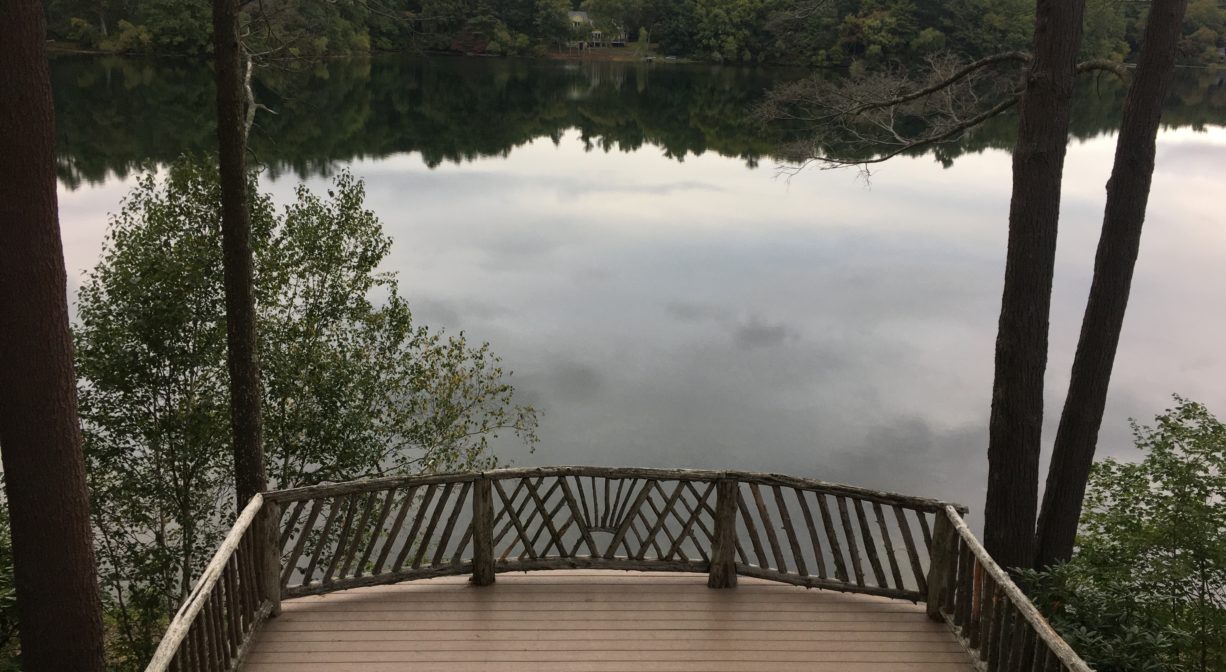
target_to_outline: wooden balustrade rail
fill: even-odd
[[[937,516],[933,552],[933,562],[928,588],[927,607],[930,617],[946,620],[978,659],[978,668],[990,672],[1093,672],[1090,668],[1052,628],[1022,591],[988,554],[955,509],[947,507]]]
[[[477,584],[489,584],[497,572],[565,568],[606,568],[709,573],[712,587],[732,586],[738,574],[809,586],[903,598],[914,601],[924,600],[931,545],[931,520],[948,505],[944,502],[780,475],[739,472],[588,467],[553,467],[373,479],[271,492],[266,499],[283,507],[279,545],[282,561],[280,586],[287,597],[436,576],[472,573]]]
[[[710,588],[734,587],[740,575],[806,586],[928,602],[929,616],[948,622],[984,670],[1015,672],[1091,672],[980,545],[961,519],[966,508],[945,502],[780,475],[737,472],[588,467],[550,467],[371,479],[269,492],[252,498],[172,622],[146,672],[236,670],[256,629],[267,616],[277,614],[281,599],[420,578],[471,573],[476,585],[489,585],[498,572],[574,568],[602,568],[707,573]]]
[[[221,672],[236,669],[244,655],[251,637],[266,617],[279,611],[280,599],[276,555],[267,552],[270,533],[274,539],[277,504],[266,502],[258,493],[243,510],[189,595],[171,621],[145,672]]]

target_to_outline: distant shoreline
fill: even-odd
[[[376,50],[329,55],[319,58],[309,58],[295,59],[305,62],[371,57],[378,54],[417,53],[425,55],[483,58],[522,58],[531,60],[617,62],[622,63],[655,62],[680,63],[701,63],[708,62],[680,56],[666,56],[649,52],[645,57],[632,47],[617,48],[601,47],[582,50],[551,50],[539,56],[507,56],[485,53],[475,53],[446,50]],[[208,54],[159,53],[153,52],[144,53],[112,51],[83,47],[73,42],[49,39],[46,43],[49,54],[55,56],[115,56],[129,58],[187,58],[207,60],[212,57]]]

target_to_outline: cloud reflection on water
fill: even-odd
[[[741,160],[706,153],[678,164],[648,145],[638,152],[587,152],[573,131],[556,144],[543,138],[499,157],[428,169],[415,154],[356,161],[351,170],[367,181],[369,201],[396,241],[386,268],[397,271],[419,319],[494,344],[524,398],[544,409],[540,448],[531,456],[506,443],[502,455],[520,464],[578,463],[725,468],[783,471],[965,501],[976,512],[982,505],[992,354],[1003,269],[1010,172],[1008,153],[993,151],[963,157],[946,170],[929,158],[900,158],[880,168],[867,187],[848,171],[807,172],[785,181],[768,166],[749,170]],[[1217,192],[1226,146],[1226,129],[1197,134],[1186,129],[1163,133],[1147,229],[1102,436],[1102,454],[1130,454],[1128,416],[1149,419],[1178,391],[1226,414],[1226,360],[1220,350],[1226,331],[1226,239]],[[1045,439],[1050,443],[1063,397],[1090,274],[1114,139],[1103,137],[1070,146],[1053,312]],[[101,236],[99,209],[114,209],[123,187],[109,184],[61,194],[70,270],[92,266]],[[297,179],[283,178],[265,186],[287,200]]]

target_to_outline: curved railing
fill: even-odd
[[[279,611],[279,593],[276,588],[275,556],[268,555],[266,543],[271,521],[266,517],[266,503],[261,495],[257,493],[240,513],[237,520],[168,626],[145,672],[181,671],[202,672],[220,672],[236,669],[246,653],[249,642],[261,623],[270,615]]]
[[[435,576],[473,573],[477,583],[489,583],[495,572],[568,568],[606,568],[710,573],[712,585],[733,585],[737,574],[810,586],[923,601],[930,554],[932,520],[948,503],[780,475],[737,472],[588,467],[553,467],[439,475],[383,478],[270,492],[266,500],[280,506],[281,587],[287,597]]]
[[[280,599],[429,577],[470,573],[478,586],[493,583],[496,572],[575,568],[706,572],[711,588],[734,587],[738,574],[799,585],[927,602],[929,616],[949,623],[981,670],[1091,672],[984,550],[962,520],[965,508],[944,502],[774,474],[600,467],[553,467],[371,479],[262,493],[251,500],[170,625],[147,671],[223,672],[238,668],[261,621],[279,611]]]
[[[927,605],[929,616],[946,621],[979,662],[979,668],[991,672],[999,670],[1045,672],[1057,670],[1071,672],[1093,672],[1090,668],[1056,632],[1004,570],[997,565],[966,525],[958,511],[948,506],[938,515]]]

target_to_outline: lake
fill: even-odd
[[[420,322],[490,343],[514,375],[518,398],[544,411],[536,452],[500,442],[499,456],[517,464],[596,464],[776,471],[963,501],[978,515],[986,482],[986,443],[995,332],[1003,274],[1014,117],[1003,116],[956,145],[876,166],[868,179],[853,169],[790,173],[771,155],[780,138],[746,120],[765,89],[799,73],[699,65],[580,63],[390,56],[322,65],[308,71],[262,71],[256,85],[258,99],[276,113],[260,112],[252,139],[253,156],[264,168],[261,187],[286,202],[300,180],[320,189],[343,166],[366,181],[370,206],[396,241],[386,267],[396,272]],[[1100,443],[1100,454],[1133,456],[1128,419],[1150,420],[1178,392],[1226,415],[1226,232],[1220,176],[1226,165],[1226,81],[1224,71],[1182,70],[1167,106],[1147,224]],[[200,62],[65,57],[53,63],[59,145],[60,204],[71,292],[97,260],[108,212],[115,211],[139,168],[214,146],[212,70]],[[1067,165],[1052,315],[1045,440],[1054,436],[1090,279],[1123,91],[1113,80],[1097,78],[1079,88]]]

